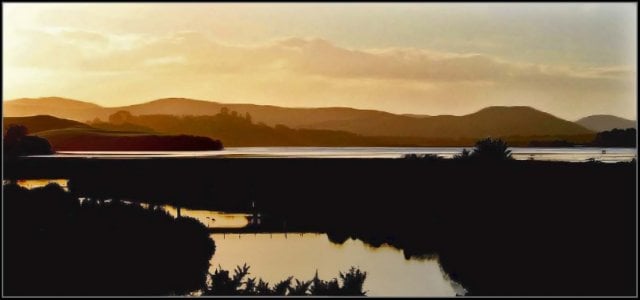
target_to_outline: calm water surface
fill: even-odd
[[[115,157],[128,158],[177,157],[221,157],[230,158],[234,157],[265,158],[273,157],[286,158],[398,158],[410,153],[421,154],[436,154],[449,159],[462,151],[464,147],[230,147],[220,151],[61,151],[56,154],[38,157],[75,157],[98,158],[111,158]],[[592,159],[605,162],[629,161],[637,156],[637,148],[597,148],[583,147],[561,148],[535,148],[511,147],[514,159],[523,160],[539,160],[580,162]]]
[[[370,296],[453,296],[466,293],[459,284],[451,281],[441,269],[436,258],[406,260],[402,251],[386,245],[376,248],[370,246],[358,240],[349,239],[344,244],[333,244],[326,234],[310,233],[247,233],[217,233],[210,235],[216,244],[216,251],[210,262],[210,272],[213,273],[218,266],[229,271],[245,263],[250,266],[250,277],[258,277],[273,284],[292,276],[300,280],[311,280],[317,271],[321,279],[328,280],[338,276],[339,272],[346,272],[352,265],[368,273],[364,288]],[[196,218],[210,228],[224,228],[233,229],[245,227],[249,224],[250,214],[234,213],[226,213],[215,211],[181,209],[181,215]],[[176,209],[171,206],[163,206],[173,216],[177,215]]]
[[[338,277],[338,272],[346,272],[352,265],[368,273],[363,287],[369,296],[454,296],[458,293],[463,294],[464,290],[457,284],[449,280],[440,268],[437,259],[416,259],[406,260],[400,250],[387,246],[373,248],[358,240],[349,239],[341,245],[330,242],[326,234],[296,234],[212,234],[216,244],[216,251],[211,260],[211,273],[219,266],[228,270],[245,263],[251,266],[250,277],[260,277],[267,282],[274,283],[292,276],[300,280],[311,280],[317,270],[320,278],[326,280]]]

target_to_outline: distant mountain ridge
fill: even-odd
[[[97,118],[105,120],[112,114],[120,110],[125,110],[134,115],[167,114],[176,115],[215,115],[224,107],[243,115],[250,114],[254,122],[273,126],[280,124],[293,128],[299,128],[345,131],[367,136],[388,136],[456,139],[492,136],[533,136],[556,135],[576,135],[593,134],[594,132],[580,125],[554,116],[530,107],[489,107],[468,115],[458,116],[445,115],[433,116],[400,115],[376,110],[365,110],[343,107],[319,108],[290,108],[266,105],[242,104],[226,104],[208,101],[179,98],[160,99],[140,104],[118,107],[105,107],[80,101],[55,97],[35,99],[18,99],[4,102],[4,116],[21,116],[43,114],[85,122]]]
[[[582,118],[576,121],[576,123],[581,125],[584,127],[597,132],[608,131],[614,129],[618,129],[637,128],[637,123],[638,122],[611,115],[593,115],[586,117]]]
[[[370,132],[375,132],[379,135],[419,136],[432,138],[445,136],[452,138],[473,138],[491,136],[523,136],[546,135],[577,135],[593,133],[591,131],[575,123],[558,118],[550,114],[529,107],[519,106],[509,107],[495,106],[485,108],[477,112],[461,116],[443,115],[418,118],[406,116],[394,116],[393,119],[385,116],[377,119],[358,119],[342,121],[330,121],[310,125],[309,128],[320,128],[336,130],[345,130],[362,134]]]
[[[82,122],[87,121],[86,117],[93,116],[104,115],[105,108],[96,104],[76,100],[57,97],[47,97],[45,98],[24,98],[3,102],[3,109],[4,117],[22,117],[38,115],[49,115]]]
[[[6,129],[9,125],[13,124],[26,126],[28,129],[30,134],[39,132],[44,131],[68,128],[83,128],[88,129],[92,128],[88,125],[80,122],[58,118],[47,115],[35,115],[37,116],[25,117],[3,117],[3,125]]]

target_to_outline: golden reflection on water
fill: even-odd
[[[328,280],[338,276],[338,272],[345,272],[353,265],[368,273],[364,288],[369,296],[456,296],[454,284],[445,277],[436,259],[414,260],[406,260],[401,251],[388,246],[373,248],[358,240],[349,239],[342,246],[331,243],[326,234],[305,233],[301,234],[266,233],[264,234],[212,234],[217,249],[211,260],[210,273],[220,266],[227,270],[233,270],[236,266],[246,263],[250,266],[250,277],[258,277],[273,284],[292,276],[300,280],[311,280],[317,269],[320,279]]]
[[[68,191],[68,179],[28,179],[24,180],[17,180],[16,183],[20,186],[29,189],[43,187],[51,183],[55,183],[59,185],[66,191]]]
[[[218,211],[202,210],[196,210],[181,208],[181,216],[186,217],[191,217],[196,219],[209,228],[241,228],[246,226],[250,223],[247,218],[251,214],[233,213],[226,213]],[[175,218],[177,215],[177,209],[172,206],[166,205],[162,208]]]

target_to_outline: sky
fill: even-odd
[[[488,106],[530,106],[570,120],[594,114],[612,114],[636,120],[637,89],[637,3],[273,3],[28,3],[3,3],[3,100],[30,97],[58,96],[90,102],[105,106],[120,106],[145,102],[161,98],[180,97],[231,103],[249,103],[296,107],[342,106],[402,113],[434,115],[448,114],[459,115],[471,113]]]

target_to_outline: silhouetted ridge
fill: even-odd
[[[575,122],[591,130],[600,132],[614,129],[618,129],[637,128],[637,122],[635,121],[626,119],[611,115],[594,115],[579,119]]]
[[[164,98],[145,103],[120,107],[78,106],[76,102],[71,102],[62,109],[58,108],[47,111],[40,105],[27,105],[21,100],[5,101],[5,115],[14,116],[41,114],[48,114],[81,121],[99,119],[106,120],[108,116],[120,110],[125,110],[135,115],[169,114],[179,116],[215,116],[223,107],[242,115],[251,114],[254,122],[272,126],[281,124],[294,129],[317,129],[349,132],[365,136],[374,136],[441,139],[482,138],[489,136],[499,137],[518,136],[534,136],[586,135],[595,133],[579,125],[529,107],[489,107],[474,113],[462,116],[453,116],[447,115],[418,117],[394,114],[381,111],[340,107],[316,108],[290,108],[267,105],[237,104],[178,98]]]
[[[37,116],[17,117],[3,117],[3,124],[5,128],[11,124],[17,124],[25,126],[28,128],[30,133],[36,133],[42,131],[66,128],[74,127],[75,128],[91,128],[89,125],[75,121],[64,119],[58,118],[48,115],[35,115]]]
[[[13,146],[4,149],[16,155],[51,154],[51,148],[58,151],[186,151],[211,150],[221,150],[223,146],[220,140],[202,136],[181,134],[171,135],[158,133],[146,127],[124,122],[115,124],[100,122],[93,123],[97,128],[79,122],[47,116],[31,116],[27,117],[7,117],[3,119],[5,129],[13,125],[23,126],[27,132],[35,135],[26,137],[20,141],[16,140]]]
[[[45,106],[64,105],[68,105],[74,108],[78,107],[91,108],[99,108],[103,106],[92,103],[84,101],[66,98],[53,96],[54,97],[25,98],[20,98],[11,101],[16,101],[16,104],[21,105],[41,105]]]

